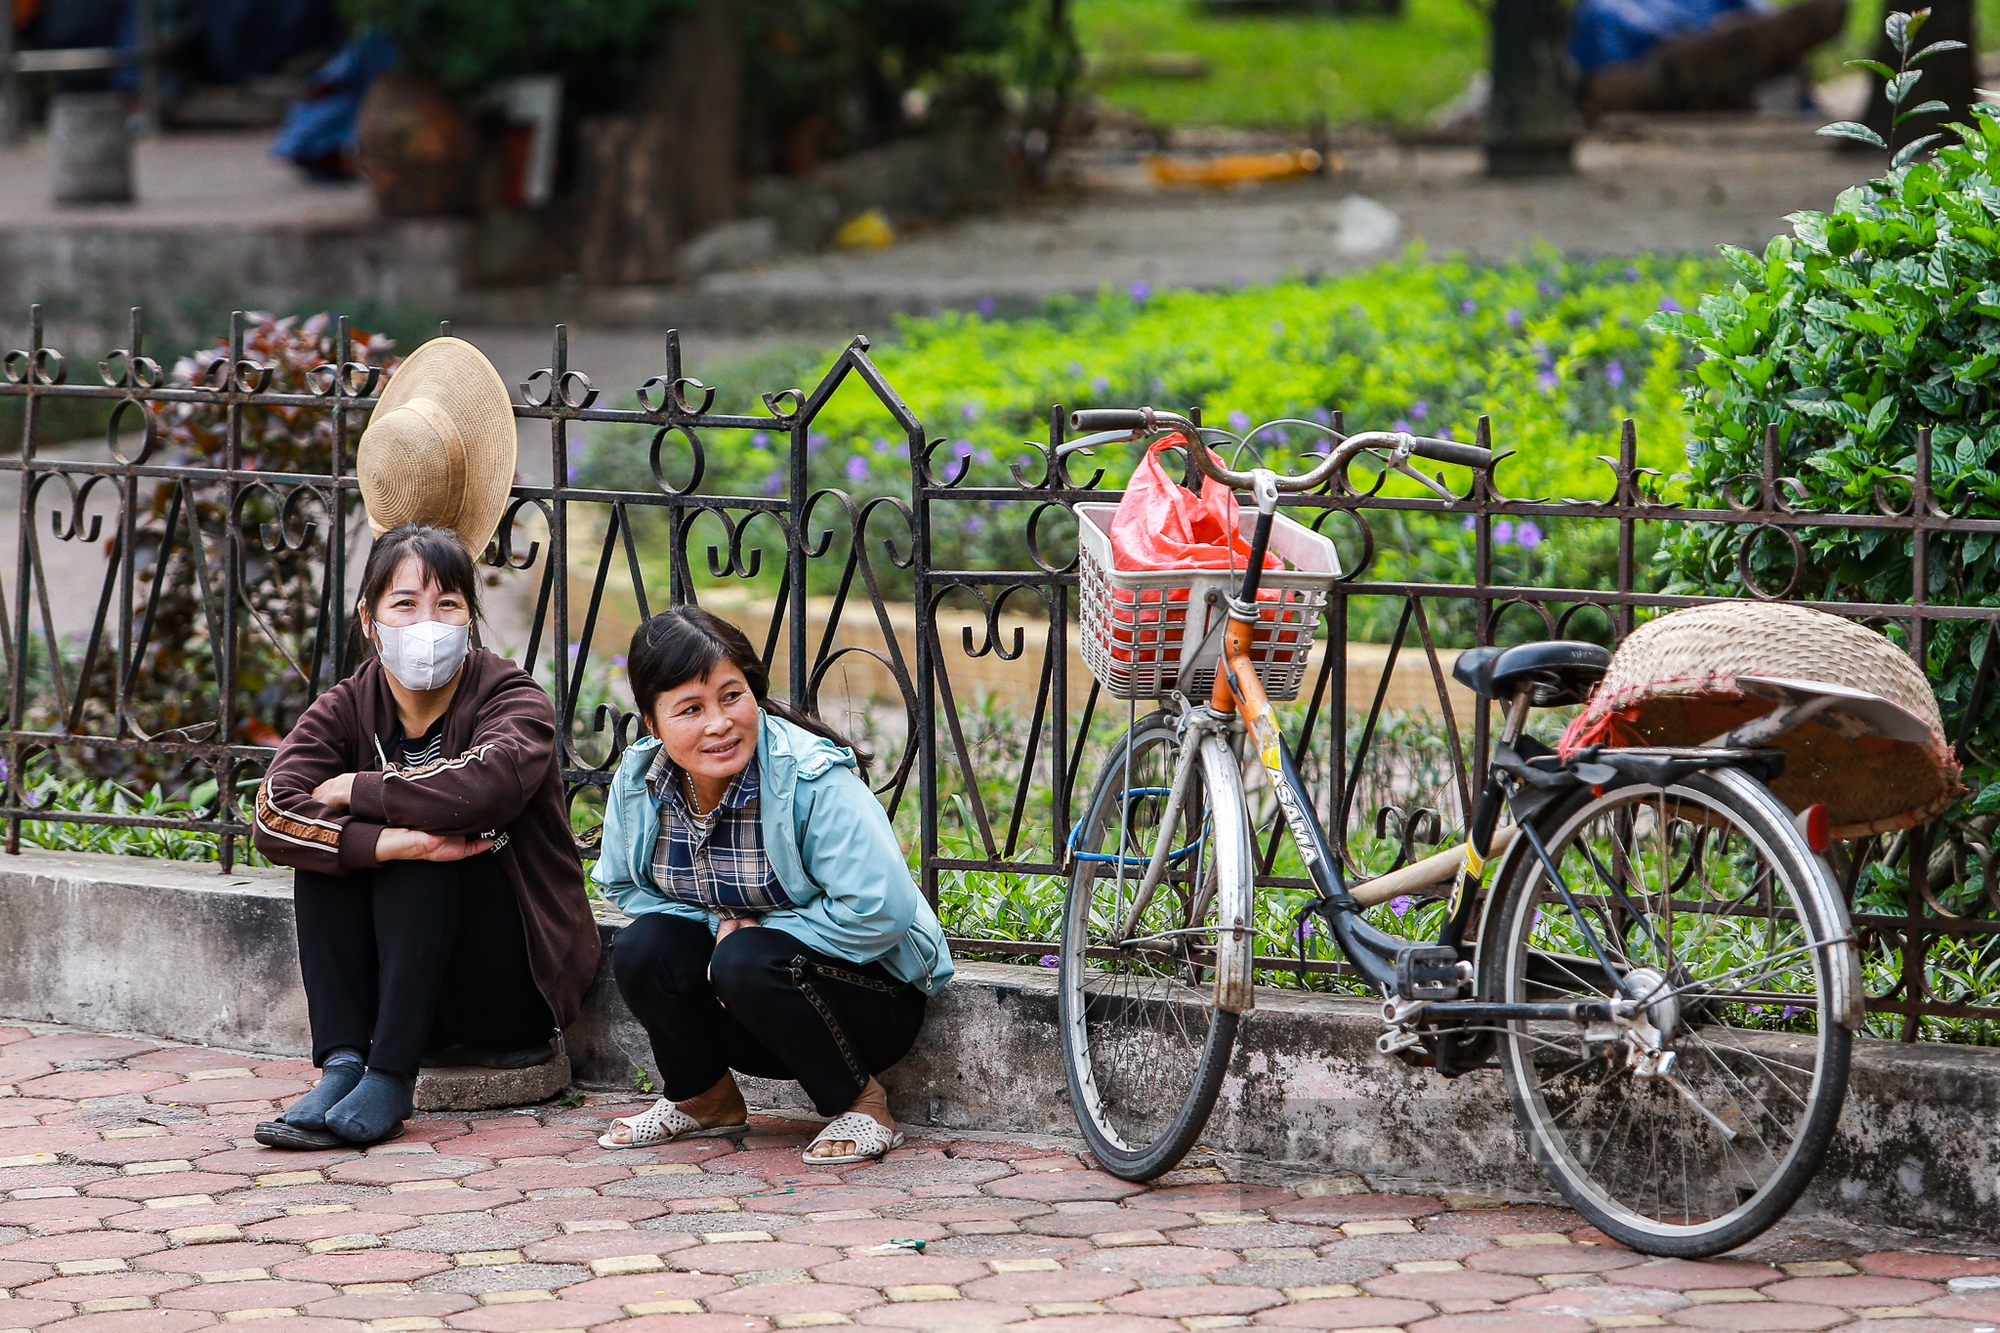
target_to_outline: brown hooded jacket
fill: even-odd
[[[600,943],[567,813],[552,702],[530,675],[486,649],[471,652],[446,713],[441,758],[427,765],[384,769],[379,754],[394,753],[401,726],[385,672],[374,659],[315,701],[284,740],[257,794],[254,845],[275,863],[335,876],[374,867],[377,838],[385,827],[404,827],[437,834],[505,837],[496,854],[521,909],[532,973],[560,1028],[571,1025],[598,965]],[[319,783],[345,772],[357,773],[347,811],[312,798]]]

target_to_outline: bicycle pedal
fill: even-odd
[[[1408,946],[1398,950],[1395,960],[1395,994],[1402,1000],[1450,1000],[1458,997],[1461,979],[1460,963],[1455,949],[1448,946]]]

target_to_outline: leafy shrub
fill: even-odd
[[[1702,299],[1696,312],[1656,315],[1651,326],[1684,339],[1705,356],[1685,394],[1690,423],[1688,500],[1705,506],[1755,498],[1732,480],[1761,470],[1764,432],[1777,428],[1780,475],[1797,478],[1801,490],[1784,498],[1800,508],[1866,514],[1908,503],[1919,430],[1933,429],[1932,480],[1939,506],[1975,518],[2000,517],[2000,324],[2000,187],[1994,179],[2000,120],[1984,107],[1960,131],[1964,142],[1841,193],[1832,212],[1793,215],[1795,237],[1774,237],[1761,257],[1729,247],[1735,282]],[[1801,529],[1803,557],[1793,596],[1882,603],[1904,603],[1912,596],[1912,562],[1905,534],[1884,529]],[[2000,606],[2000,546],[1990,534],[1932,534],[1927,598],[1943,605]],[[1732,525],[1688,525],[1668,535],[1661,553],[1677,591],[1743,594],[1737,558],[1746,530]],[[1979,624],[1932,621],[1925,663],[1951,736],[1962,725],[1986,642]],[[1971,723],[1972,779],[1990,786],[2000,755],[1992,746],[2000,699],[1990,692]],[[1786,543],[1763,540],[1750,548],[1749,575],[1766,592],[1783,588],[1795,573]],[[1989,791],[1980,804],[2000,809],[2000,791]]]

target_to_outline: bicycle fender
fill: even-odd
[[[1241,770],[1226,740],[1212,733],[1201,740],[1202,773],[1211,795],[1215,861],[1219,882],[1217,905],[1218,931],[1213,1003],[1220,1012],[1243,1015],[1254,1008],[1254,918],[1253,851]],[[1235,817],[1223,817],[1223,812],[1233,812]]]

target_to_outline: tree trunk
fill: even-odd
[[[1572,149],[1582,130],[1573,70],[1567,53],[1568,9],[1562,0],[1495,0],[1491,8],[1491,91],[1482,134],[1489,176],[1560,175],[1574,170]]]
[[[1952,121],[1969,122],[1968,108],[1977,100],[1976,38],[1973,0],[1933,0],[1931,14],[1912,43],[1912,53],[1938,40],[1956,40],[1966,44],[1966,49],[1932,55],[1916,67],[1922,74],[1904,104],[1907,108],[1934,99],[1946,102],[1951,110],[1917,117],[1894,128],[1884,80],[1872,75],[1872,90],[1864,122],[1890,142],[1892,149],[1928,134],[1942,132],[1947,137],[1933,148],[1958,142],[1945,125]],[[1898,68],[1900,57],[1884,36],[1873,57],[1892,68]]]
[[[583,124],[583,225],[578,267],[585,283],[622,284],[672,281],[675,276],[675,254],[681,244],[736,212],[741,107],[741,55],[736,0],[701,0],[692,10],[676,17],[642,76],[629,114],[597,118]]]

